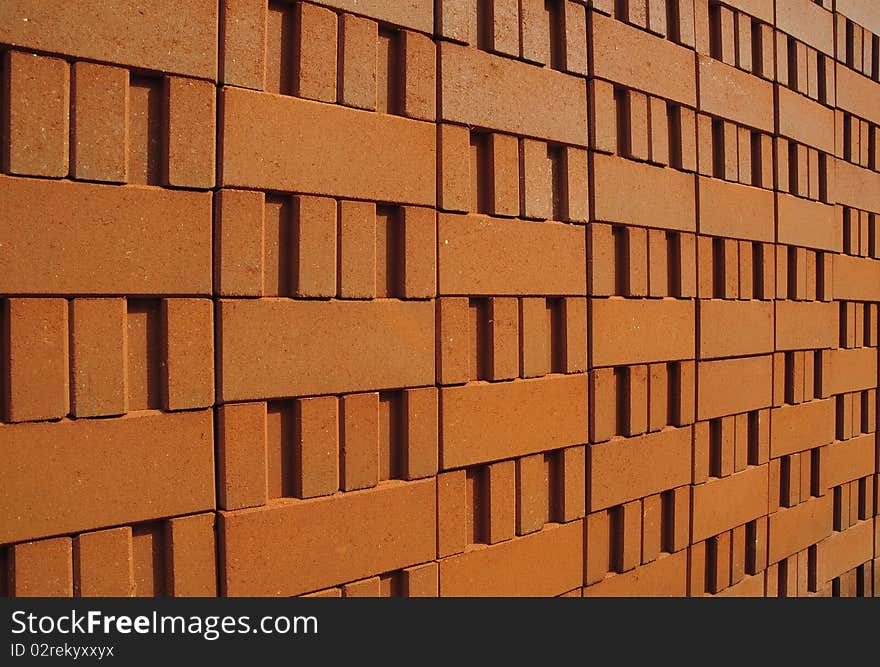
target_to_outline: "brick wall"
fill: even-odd
[[[283,596],[659,595],[880,596],[880,535],[877,424],[880,275],[880,10],[870,0],[521,0],[207,0],[136,2],[6,0],[1,6],[0,163],[0,595]]]

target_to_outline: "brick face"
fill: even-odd
[[[877,431],[880,319],[880,11],[867,1],[493,0],[216,0],[105,3],[8,0],[0,5],[0,525],[0,593],[12,596],[880,596],[880,476]]]

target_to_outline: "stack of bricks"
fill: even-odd
[[[877,434],[880,265],[880,11],[871,0],[212,0],[135,2],[5,0],[0,7],[0,157],[0,421],[0,596],[118,596],[865,596],[880,595],[880,489]]]

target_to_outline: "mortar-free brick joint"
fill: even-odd
[[[165,0],[136,2],[5,0],[0,6],[0,480],[0,596],[880,596],[880,450],[877,436],[880,281],[880,7],[870,0]]]

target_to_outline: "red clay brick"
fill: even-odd
[[[584,597],[671,597],[681,597],[686,595],[688,578],[688,561],[687,552],[683,550],[675,554],[664,556],[649,564],[626,573],[613,576],[584,589]]]
[[[436,526],[436,482],[431,479],[412,482],[392,482],[373,489],[311,500],[296,500],[273,506],[220,513],[219,525],[220,571],[221,593],[228,596],[264,596],[295,595],[367,576],[375,572],[385,572],[427,561],[434,557],[437,539]],[[348,545],[344,552],[337,551],[341,541]],[[380,551],[374,548],[379,542],[384,546]]]
[[[267,477],[267,427],[266,404],[262,402],[223,405],[217,408],[217,427],[218,504],[221,508],[229,510],[265,504],[268,500]]]
[[[442,387],[441,392],[441,443],[440,452],[441,470],[509,458],[586,442],[588,430],[588,387],[585,374],[574,375],[488,384],[472,384],[459,387]]]
[[[440,214],[438,224],[438,246],[439,292],[443,295],[465,294],[580,295],[586,294],[585,236],[582,227],[546,222],[506,221],[467,216]],[[549,272],[545,269],[551,260],[555,265],[570,267],[567,271]]]
[[[691,465],[691,433],[690,428],[663,431],[621,441],[613,440],[605,444],[591,445],[588,450],[590,477],[588,500],[589,511],[593,512],[681,485],[689,481]],[[650,456],[645,453],[648,448],[651,452]]]
[[[68,537],[60,537],[54,539],[18,544],[10,548],[9,573],[9,592],[12,597],[73,597],[72,540]]]
[[[77,61],[73,66],[72,83],[72,96],[74,113],[71,119],[71,151],[72,175],[78,179],[125,183],[128,177],[129,123],[129,72],[125,69]]]
[[[177,77],[165,77],[165,94],[167,102],[167,164],[164,184],[177,187],[202,188],[212,188],[215,182],[216,108],[216,88],[212,83]]]
[[[587,129],[586,85],[583,79],[544,68],[536,68],[523,63],[449,43],[441,43],[438,51],[440,59],[440,110],[443,120],[582,146],[587,146]]]
[[[592,299],[591,325],[593,334],[591,338],[591,363],[595,366],[627,364],[682,359],[692,357],[694,349],[694,305],[688,301],[666,299],[662,300],[637,300],[610,298],[611,299]]]
[[[547,596],[561,594],[580,584],[583,577],[583,531],[579,522],[563,526],[548,528],[535,534],[516,538],[497,545],[480,548],[440,561],[440,594],[444,597],[477,596]],[[548,566],[538,577],[534,575],[533,563],[539,560],[547,562]]]
[[[377,389],[429,384],[434,376],[434,306],[428,302],[407,302],[379,300],[373,302],[268,300],[256,301],[220,300],[218,314],[221,332],[219,353],[220,397],[224,402],[231,401]],[[388,348],[384,333],[390,328],[395,332],[400,347]],[[312,359],[313,364],[304,368],[299,359]]]
[[[296,9],[298,34],[295,93],[304,98],[326,102],[337,102],[337,42],[338,24],[336,12],[308,3],[298,3]]]
[[[229,189],[221,189],[216,193],[214,203],[214,292],[222,296],[262,296],[264,288],[264,244],[265,198],[264,193]]]
[[[77,597],[131,597],[135,591],[133,564],[132,531],[130,527],[122,527],[82,534],[73,539],[74,590]]]
[[[4,479],[9,480],[0,494],[0,511],[10,519],[0,530],[0,543],[4,543],[212,509],[214,505],[214,476],[212,422],[211,413],[205,410],[170,414],[147,412],[109,420],[80,420],[47,423],[0,425],[7,453],[0,461]]]
[[[699,301],[699,355],[701,359],[740,356],[769,353],[774,350],[773,303],[757,301],[731,301],[716,299]]]
[[[433,205],[435,197],[435,131],[431,125],[392,116],[339,107],[326,107],[312,101],[232,88],[223,88],[220,98],[222,122],[219,130],[224,152],[220,180],[223,186],[306,192],[312,194],[372,199],[404,203]],[[354,154],[363,156],[362,168],[352,169],[351,159]],[[261,153],[256,157],[252,149],[256,145],[260,147]]]
[[[346,13],[340,16],[339,29],[342,42],[339,81],[339,102],[348,106],[375,111],[377,102],[377,63],[373,55],[376,51],[378,42],[378,24],[374,21]]]
[[[0,197],[5,203],[9,221],[0,232],[0,243],[5,250],[0,260],[0,291],[9,294],[114,294],[141,295],[209,294],[211,282],[211,217],[210,193],[202,193],[16,178],[0,176]],[[113,266],[112,271],[96,272],[94,266]],[[38,209],[32,205],[33,200],[46,203]],[[63,247],[56,242],[60,238],[66,239]]]
[[[165,409],[172,410],[212,406],[214,399],[214,304],[208,299],[164,299],[162,306],[162,317],[164,328],[163,396]]]
[[[593,13],[591,60],[594,75],[693,107],[696,106],[696,83],[691,52],[673,43],[640,31],[634,31],[621,22]],[[630,45],[625,50],[619,47],[623,44]]]
[[[70,346],[71,412],[78,417],[103,416],[123,414],[128,410],[128,386],[126,345],[127,329],[126,316],[127,310],[125,299],[93,299],[83,298],[71,300],[69,308]],[[213,357],[208,364],[213,368]]]
[[[70,74],[70,65],[62,59],[45,57],[16,51],[10,51],[5,54],[5,65],[9,98],[7,116],[8,136],[3,157],[4,167],[9,173],[32,176],[62,177],[68,174]]]
[[[266,30],[267,4],[257,0],[222,0],[220,7],[221,16],[219,42],[220,48],[220,79],[223,83],[261,90],[265,87],[266,76]]]
[[[214,512],[183,517],[173,518],[166,523],[166,540],[170,562],[167,584],[169,595],[176,597],[217,597],[217,575],[215,525],[216,521]]]
[[[132,0],[123,0],[109,14],[105,3],[98,0],[80,0],[55,7],[35,5],[29,0],[12,0],[4,5],[4,15],[11,18],[3,21],[0,30],[0,42],[21,47],[101,61],[109,61],[140,68],[214,79],[217,71],[217,22],[218,4],[212,0],[195,0],[182,9],[172,0],[160,0],[145,6]],[[14,20],[10,17],[27,17],[28,21]]]
[[[712,480],[704,484],[698,484],[693,487],[692,507],[692,541],[698,542],[762,516],[766,513],[768,501],[768,473],[769,469],[767,465],[750,467],[743,471],[729,476]]]
[[[59,418],[67,414],[69,405],[68,301],[58,298],[43,298],[35,299],[13,298],[6,301],[4,315],[6,347],[8,357],[6,374],[4,378],[6,403],[5,408],[6,420],[16,422]]]
[[[771,388],[772,368],[770,355],[700,362],[697,367],[698,389],[697,419],[705,419],[767,407],[772,403]],[[744,394],[732,394],[728,388],[732,386],[751,386],[754,390]]]
[[[595,220],[658,227],[671,230],[696,231],[695,215],[696,211],[694,181],[689,175],[672,169],[664,169],[615,157],[596,154],[593,158],[595,203],[592,215]]]

